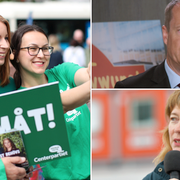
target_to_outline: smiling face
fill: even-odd
[[[172,12],[172,18],[169,24],[169,32],[165,26],[162,27],[163,34],[163,38],[165,45],[166,43],[167,49],[167,62],[171,69],[176,72],[176,73],[180,75],[180,2],[173,7],[171,14]]]
[[[12,148],[11,143],[8,139],[5,139],[4,142],[4,146],[9,150]]]
[[[6,25],[4,23],[0,22],[0,66],[4,64],[6,55],[9,49],[10,45],[8,39],[8,34]]]
[[[23,82],[23,79],[28,79],[28,77],[32,76],[43,75],[49,63],[50,56],[44,56],[44,55],[41,49],[38,54],[34,56],[32,56],[28,53],[28,49],[21,49],[19,52],[18,59],[17,57],[17,62],[20,63],[20,69],[22,80]],[[45,35],[39,32],[35,31],[31,31],[26,33],[25,33],[22,38],[21,48],[28,47],[37,47],[41,48],[46,46],[48,45],[48,41]]]
[[[180,108],[176,105],[172,111],[170,115],[168,129],[169,127],[169,137],[171,146],[173,150],[179,150],[180,152]]]

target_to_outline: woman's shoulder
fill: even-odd
[[[12,77],[9,77],[9,84],[7,84],[7,85],[2,87],[1,85],[0,87],[0,94],[12,91],[16,90],[16,88],[14,80]]]
[[[150,173],[143,178],[143,180],[161,180],[161,179],[165,180],[169,180],[170,178],[170,176],[169,175],[165,173],[164,166],[164,162],[159,163],[155,168],[154,171]]]
[[[12,90],[16,90],[16,88],[14,80],[12,77],[9,77],[9,79],[10,83],[6,86],[9,86]]]
[[[16,84],[14,82],[14,79],[11,77],[9,77],[10,83]]]

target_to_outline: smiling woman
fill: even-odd
[[[36,85],[36,81],[31,74],[38,75],[39,84],[44,84],[48,82],[46,78],[44,73],[49,63],[50,55],[49,53],[46,57],[40,49],[38,54],[32,54],[32,48],[34,47],[43,48],[48,46],[48,41],[47,36],[42,29],[37,26],[31,27],[33,26],[28,26],[24,25],[19,28],[14,34],[12,38],[12,49],[14,53],[14,58],[11,62],[15,68],[16,70],[14,76],[14,77],[15,82],[17,90],[21,86],[26,87],[30,87]]]
[[[10,29],[8,21],[1,16],[0,17],[0,94],[7,92],[12,91],[16,89],[14,81],[10,76],[9,78],[9,57],[10,41],[11,37],[10,36]],[[17,157],[5,157],[0,159],[0,179],[5,179],[3,180],[10,179],[20,179],[25,178],[26,174],[26,172],[24,168],[21,168],[14,165],[16,164],[20,164],[24,162],[25,162],[25,158]],[[28,175],[27,180],[29,177]],[[2,100],[1,103],[3,103]]]
[[[0,63],[1,67],[3,65],[5,61],[5,57],[9,49],[10,43],[9,45],[8,37],[7,28],[5,24],[1,22],[0,23],[1,35],[0,40],[1,44],[0,57]]]
[[[8,92],[14,90],[15,90],[15,85],[13,79],[9,77],[9,57],[10,39],[10,29],[8,21],[1,16],[0,17],[0,73],[0,94],[3,93]]]
[[[78,179],[90,179],[90,114],[89,109],[86,103],[90,100],[90,66],[87,68],[83,68],[73,63],[65,63],[58,65],[51,69],[46,70],[49,63],[50,55],[52,53],[53,47],[49,46],[47,36],[41,28],[35,25],[23,25],[17,29],[12,38],[11,46],[14,53],[14,59],[11,61],[16,69],[14,76],[17,89],[21,89],[39,85],[57,81],[59,82],[59,91],[65,114],[64,115],[66,121],[67,131],[71,148],[71,157],[63,158],[63,159],[45,163],[40,165],[46,166],[43,173],[45,179]]]

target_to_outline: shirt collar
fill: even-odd
[[[180,76],[177,74],[171,69],[167,63],[167,60],[165,60],[165,68],[170,84],[171,88],[180,88],[176,85],[180,83]]]

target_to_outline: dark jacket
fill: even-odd
[[[63,62],[63,57],[61,52],[60,51],[56,51],[52,53],[50,57],[50,61],[48,66],[47,69],[49,69],[54,68],[52,67],[59,65],[57,64],[62,64]]]
[[[143,180],[169,180],[170,178],[170,176],[169,175],[165,173],[164,166],[164,162],[162,162],[158,164],[154,170],[154,171],[149,174],[145,177],[144,176]]]
[[[118,81],[115,85],[115,88],[171,88],[170,85],[169,80],[167,74],[165,70],[164,63],[165,61],[159,65],[155,66],[144,72],[135,76],[130,77],[122,81]]]

